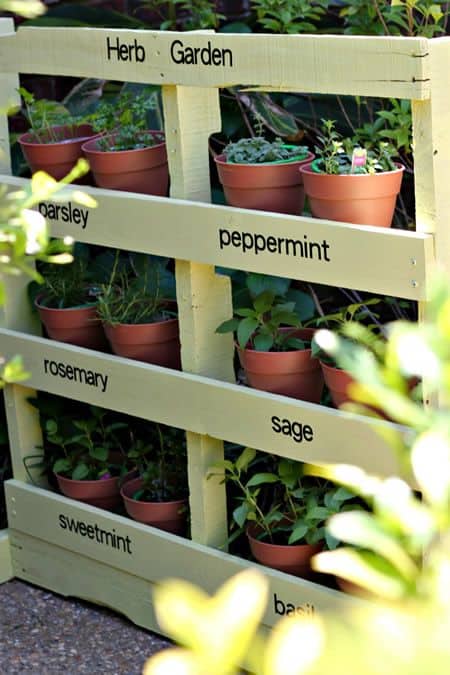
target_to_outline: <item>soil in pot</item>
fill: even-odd
[[[103,329],[102,325],[97,315],[97,309],[95,305],[89,305],[80,307],[63,309],[46,307],[42,302],[43,296],[41,295],[36,298],[35,304],[42,322],[48,335],[51,339],[84,347],[101,351],[108,351],[108,344]]]
[[[130,150],[102,151],[99,146],[96,138],[85,143],[82,147],[84,153],[90,164],[96,185],[103,188],[161,196],[166,196],[168,191],[169,178],[166,146],[163,132],[149,131],[159,142],[150,147],[140,148]]]
[[[238,348],[240,362],[245,371],[249,385],[254,388],[298,399],[316,403],[320,403],[323,387],[323,378],[318,359],[312,357],[311,348],[282,352],[262,352],[251,349],[244,349]],[[310,341],[314,332],[313,329],[301,329],[293,330],[289,328],[282,328],[281,331],[285,331],[305,341]]]
[[[181,366],[179,331],[179,323],[177,318],[146,324],[104,324],[104,330],[114,353],[120,356],[179,370]]]
[[[305,196],[302,176],[299,171],[300,167],[311,162],[314,156],[309,152],[306,159],[281,163],[253,164],[237,164],[227,162],[224,154],[215,157],[216,164],[220,181],[222,184],[227,202],[230,206],[296,215],[300,215],[304,207]]]
[[[57,483],[63,495],[76,500],[101,508],[108,510],[112,510],[121,504],[120,490],[120,478],[116,477],[94,480],[73,480],[59,474],[56,474]]]
[[[126,511],[130,517],[139,522],[147,524],[174,534],[184,534],[186,527],[188,499],[184,499],[167,502],[154,502],[137,500],[132,497],[137,491],[141,489],[143,482],[141,478],[136,478],[125,483],[122,487],[120,493],[123,499]]]
[[[60,180],[68,174],[77,162],[83,156],[82,145],[96,135],[90,125],[81,125],[76,127],[66,126],[55,127],[55,131],[64,139],[58,142],[38,143],[34,134],[30,132],[23,134],[19,137],[19,142],[26,160],[33,174],[41,169],[46,172],[56,180]],[[83,182],[87,182],[85,176]]]
[[[321,543],[312,545],[306,544],[282,545],[260,540],[256,538],[260,531],[256,525],[250,525],[246,531],[251,551],[255,559],[261,564],[295,576],[307,578],[312,575],[310,563],[312,556],[318,553],[323,548]]]
[[[315,172],[310,164],[304,164],[299,170],[303,177],[304,187],[313,216],[319,218],[363,225],[369,225],[381,227],[391,227],[397,196],[400,190],[404,167],[398,164],[398,170],[372,174],[340,175],[331,175]]]

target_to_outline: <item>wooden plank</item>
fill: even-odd
[[[428,98],[430,73],[428,39],[422,38],[311,35],[220,34],[148,31],[136,31],[87,28],[35,28],[20,28],[18,33],[0,41],[0,69],[6,72],[10,70],[26,73],[64,75],[172,85],[221,87],[244,84],[285,91],[298,91],[422,99]]]
[[[29,384],[37,389],[123,412],[130,412],[139,417],[175,426],[196,433],[247,445],[279,455],[299,460],[326,463],[338,462],[358,465],[371,472],[383,475],[399,474],[400,468],[394,454],[378,432],[393,431],[405,432],[404,428],[390,423],[252,389],[207,378],[137,362],[3,329],[0,333],[3,354],[7,356],[18,351],[23,354],[27,368],[32,373]],[[287,427],[282,433],[275,431],[274,416],[297,423],[289,436]],[[301,426],[309,426],[312,430],[301,440]]]
[[[0,530],[0,584],[10,580],[13,576],[10,547],[10,542],[8,530]]]
[[[53,235],[61,237],[68,235],[80,241],[136,251],[141,251],[203,263],[250,271],[263,271],[268,274],[418,300],[427,299],[430,268],[434,260],[433,237],[425,232],[413,233],[399,230],[351,225],[302,217],[291,216],[171,199],[87,188],[86,192],[94,196],[98,203],[97,209],[80,208],[72,204],[69,210],[51,202],[41,202],[40,211],[49,218]],[[0,182],[15,187],[23,184],[25,180],[2,176]],[[132,213],[133,227],[124,227]]]
[[[157,583],[168,577],[182,577],[212,594],[228,577],[253,564],[268,577],[270,585],[270,600],[263,623],[271,626],[279,617],[276,611],[275,597],[285,604],[290,603],[306,613],[320,612],[332,608],[338,611],[358,605],[363,601],[312,582],[281,573],[171,534],[132,521],[124,517],[104,511],[16,481],[9,481],[7,485],[8,500],[15,498],[15,514],[12,518],[12,546],[15,575],[29,574],[27,559],[27,540],[21,536],[33,537],[51,545],[53,560],[48,556],[47,563],[51,568],[71,551],[73,563],[65,569],[65,577],[71,577],[67,570],[77,567],[85,557],[109,567],[104,570],[103,580],[98,573],[91,582],[85,579],[85,574],[77,578],[81,588],[89,587],[88,596],[84,590],[82,597],[96,600],[97,586],[101,586],[107,604],[124,611],[120,601],[114,601],[115,585],[110,583],[111,573],[115,570],[138,577],[146,582]],[[72,590],[58,590],[66,594],[80,595],[78,584],[71,584]],[[20,542],[22,549],[17,559],[14,546]],[[38,563],[35,567],[41,575],[42,564]]]
[[[231,287],[229,279],[216,275],[212,266],[200,264],[186,260],[185,252],[176,259],[176,279],[178,311],[180,326],[181,356],[183,371],[233,381],[233,346],[229,336],[221,336],[214,333],[215,326],[230,316],[232,312]],[[172,197],[209,202],[211,198],[210,187],[208,142],[210,134],[220,129],[220,112],[218,90],[186,87],[163,86],[163,102],[170,176],[170,193]],[[225,547],[227,540],[227,519],[225,485],[216,477],[208,485],[207,474],[210,465],[223,459],[223,442],[188,431],[186,438],[187,446],[192,538],[199,543]]]
[[[435,238],[435,255],[438,269],[448,276],[450,268],[450,194],[448,188],[448,178],[450,170],[450,159],[448,151],[450,140],[450,96],[448,84],[448,74],[450,66],[450,42],[448,38],[441,38],[430,41],[430,56],[433,72],[433,79],[431,84],[432,100],[425,102],[413,101],[412,109],[413,117],[416,209],[417,231],[423,233],[433,233]],[[435,406],[439,405],[439,395],[429,393],[426,377],[424,383],[425,399],[426,403]],[[422,320],[426,313],[425,303],[419,303],[419,315]]]

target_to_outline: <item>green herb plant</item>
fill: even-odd
[[[127,452],[121,443],[120,437],[116,432],[127,427],[126,423],[108,420],[109,411],[90,405],[90,417],[72,420],[73,432],[69,433],[61,427],[57,419],[48,419],[45,425],[44,432],[46,440],[58,449],[60,456],[54,462],[52,468],[54,473],[61,474],[73,480],[93,480],[109,478],[126,474],[127,468]]]
[[[33,285],[31,292],[33,296],[36,291],[39,295],[39,303],[46,307],[60,309],[84,307],[96,304],[99,291],[99,287],[89,283],[89,273],[86,259],[77,256],[73,262],[61,267],[45,264],[40,267],[44,282],[42,286]]]
[[[168,319],[176,316],[176,312],[171,309],[170,297],[172,292],[173,275],[166,269],[164,260],[153,256],[140,256],[128,257],[124,260],[117,250],[109,281],[101,286],[98,302],[98,314],[102,321],[111,325],[122,324],[134,324],[151,323]]]
[[[322,120],[322,127],[318,139],[320,145],[315,147],[317,158],[312,163],[312,167],[316,172],[333,175],[360,174],[373,174],[388,171],[392,171],[398,168],[392,158],[396,153],[392,144],[380,140],[375,146],[372,142],[371,147],[362,146],[358,139],[350,138],[344,139],[336,129],[334,120]],[[361,164],[354,163],[353,159],[358,150],[364,154],[365,158]]]
[[[308,149],[304,146],[294,146],[284,145],[280,138],[271,142],[260,136],[242,139],[236,142],[228,144],[223,151],[226,157],[227,162],[241,164],[257,164],[279,162],[287,162],[307,158]]]
[[[33,94],[29,92],[21,86],[18,91],[22,97],[24,104],[24,114],[30,127],[29,132],[32,134],[34,142],[45,144],[59,142],[67,138],[75,137],[76,133],[76,127],[83,123],[84,119],[80,117],[74,117],[62,103],[46,99],[36,99]],[[64,129],[57,127],[66,127]]]
[[[328,0],[316,0],[312,2],[308,0],[252,0],[251,5],[256,12],[258,23],[267,31],[278,33],[292,33],[296,34],[301,33],[315,32],[317,29],[317,24],[324,15],[328,5]]]
[[[335,486],[329,482],[304,476],[303,463],[260,453],[251,448],[245,448],[235,461],[225,460],[214,465],[209,475],[219,475],[213,472],[218,468],[224,471],[226,482],[232,482],[238,489],[241,494],[237,498],[239,504],[233,511],[232,533],[230,537],[231,541],[241,535],[248,525],[253,525],[256,538],[276,544],[291,544],[300,543],[315,544],[324,540],[329,549],[334,549],[339,542],[326,532],[324,526],[325,520],[333,514],[352,507],[345,503],[355,497],[349,491]]]
[[[156,90],[148,89],[137,95],[123,90],[113,102],[102,101],[95,111],[88,118],[96,132],[101,132],[102,136],[97,139],[97,144],[100,150],[108,152],[138,149],[152,146],[164,140],[162,132],[147,132],[147,112],[158,108],[158,98]]]
[[[188,494],[187,471],[187,462],[185,432],[179,429],[157,424],[153,424],[149,430],[145,441],[138,441],[128,455],[137,467],[139,474],[143,481],[141,488],[134,493],[133,498],[139,501],[148,501],[159,502],[176,500],[184,498]]]

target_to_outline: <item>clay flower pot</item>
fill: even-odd
[[[120,356],[179,370],[181,366],[179,332],[179,326],[178,319],[175,318],[152,323],[140,324],[110,324],[104,323],[104,330],[114,353]]]
[[[322,361],[320,362],[326,386],[328,387],[334,405],[338,408],[343,404],[353,400],[347,392],[348,386],[356,380],[347,372],[341,369],[329,365]]]
[[[138,478],[125,482],[120,492],[124,502],[125,508],[129,516],[135,520],[175,534],[183,534],[186,523],[187,506],[188,500],[184,499],[167,502],[151,502],[141,501],[133,499],[133,495],[142,487],[143,482],[141,478]]]
[[[363,225],[369,225],[381,227],[391,227],[397,196],[400,190],[404,167],[400,165],[393,171],[371,174],[341,175],[331,175],[315,172],[310,164],[306,164],[300,167],[300,172],[303,177],[304,187],[313,216],[319,218]]]
[[[227,202],[230,206],[296,215],[302,214],[305,198],[302,175],[298,172],[300,167],[311,162],[314,156],[311,152],[305,159],[278,163],[244,164],[228,163],[224,154],[215,157],[219,178],[223,186]]]
[[[311,545],[307,544],[279,545],[260,540],[256,538],[260,531],[257,525],[251,525],[247,528],[246,533],[251,551],[256,560],[263,565],[296,576],[307,578],[312,574],[310,563],[312,556],[318,553],[323,548],[321,543]]]
[[[64,139],[59,142],[48,142],[38,143],[34,134],[30,132],[21,135],[18,139],[26,160],[33,174],[41,169],[46,172],[56,180],[60,180],[67,175],[77,162],[83,155],[81,148],[84,143],[95,135],[90,125],[85,124],[76,127],[66,126],[53,127]]]
[[[159,142],[153,146],[129,150],[104,151],[99,148],[97,139],[93,139],[83,144],[82,149],[89,162],[97,186],[104,188],[125,191],[161,196],[167,196],[169,178],[166,146],[163,133],[158,131],[150,131]]]
[[[319,403],[321,398],[323,386],[323,378],[318,359],[312,357],[311,349],[298,350],[282,352],[263,352],[250,349],[242,349],[238,347],[240,362],[246,373],[248,382],[253,388],[271,392],[310,402]],[[281,328],[282,332],[290,332],[294,337],[311,341],[314,329],[302,329],[294,330],[287,328]]]
[[[107,343],[101,322],[97,315],[97,306],[91,305],[73,308],[51,308],[41,304],[43,299],[43,295],[39,295],[34,302],[37,309],[41,320],[49,337],[54,340],[92,349],[103,351],[107,349]]]
[[[65,496],[91,505],[108,510],[116,508],[121,502],[120,491],[120,478],[116,477],[94,480],[73,480],[59,474],[55,474],[59,488]]]

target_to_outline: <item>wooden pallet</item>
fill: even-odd
[[[449,39],[247,35],[65,28],[22,28],[15,34],[10,21],[2,19],[0,45],[1,97],[13,96],[18,72],[83,76],[161,84],[171,180],[171,199],[86,188],[98,201],[98,209],[89,210],[85,228],[65,222],[50,201],[39,206],[57,236],[71,235],[79,241],[175,257],[183,373],[42,339],[26,303],[26,280],[11,282],[0,335],[2,354],[22,353],[32,374],[27,387],[9,386],[5,394],[14,476],[7,486],[13,575],[64,594],[85,598],[120,610],[136,623],[156,630],[150,591],[153,584],[168,575],[187,578],[211,592],[235,571],[252,564],[224,552],[227,532],[224,486],[205,478],[210,465],[222,458],[225,439],[291,458],[321,462],[352,462],[384,475],[399,471],[396,460],[376,429],[402,434],[408,430],[392,424],[234,385],[232,336],[214,334],[216,326],[232,314],[229,278],[214,274],[217,265],[419,300],[421,314],[427,300],[431,268],[435,260],[450,269],[450,230],[446,225],[450,199],[446,176],[450,175]],[[240,84],[263,91],[298,91],[407,98],[412,100],[415,156],[416,232],[403,232],[216,206],[210,203],[208,135],[220,129],[218,87]],[[192,542],[136,523],[122,517],[74,502],[44,488],[30,485],[22,461],[41,441],[36,411],[26,401],[35,388],[187,429]],[[341,610],[360,601],[317,584],[264,568],[271,585],[271,599],[264,621],[268,627],[285,611],[311,612],[329,607]],[[272,416],[311,425],[314,439],[299,443],[272,430]],[[54,364],[63,363],[101,374],[97,386],[60,377]],[[296,240],[327,242],[330,260],[301,257]],[[275,253],[260,248],[269,236],[291,241]],[[12,188],[23,183],[4,167],[1,182]],[[6,148],[5,120],[1,118],[0,140]]]

